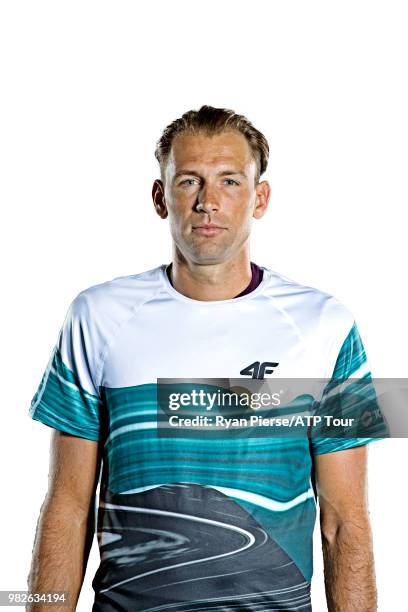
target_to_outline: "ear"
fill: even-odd
[[[253,217],[257,219],[261,218],[266,213],[270,199],[271,193],[271,188],[267,180],[262,182],[258,183],[255,189],[256,193],[256,199],[254,208],[253,213]]]
[[[156,179],[154,182],[152,190],[152,197],[154,206],[157,213],[163,220],[168,216],[168,212],[167,207],[165,202],[164,187],[162,180]]]

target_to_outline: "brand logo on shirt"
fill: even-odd
[[[262,362],[256,361],[251,364],[240,371],[240,374],[246,376],[250,376],[254,379],[264,379],[264,375],[269,373],[273,373],[274,369],[280,364],[277,362]]]

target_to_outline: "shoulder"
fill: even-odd
[[[77,352],[86,351],[88,361],[93,374],[95,388],[99,383],[99,378],[105,352],[118,331],[133,316],[137,309],[155,296],[161,291],[161,265],[150,270],[136,274],[116,277],[110,280],[90,286],[80,291],[71,302],[65,317],[60,333],[58,343],[62,354],[69,356],[73,347],[77,347]]]
[[[301,329],[308,329],[323,336],[340,337],[346,335],[353,325],[354,317],[350,310],[337,296],[311,285],[307,285],[292,279],[272,269],[267,269],[269,274],[269,280],[265,294],[270,297],[274,304],[292,318]]]
[[[161,276],[162,272],[162,266],[158,266],[149,270],[130,275],[124,275],[96,284],[87,287],[79,292],[73,299],[70,306],[71,313],[81,317],[103,317],[113,319],[120,319],[133,311],[157,294],[162,288]]]

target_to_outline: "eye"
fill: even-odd
[[[232,179],[228,179],[230,178],[224,180],[226,181],[228,185],[236,185],[240,184],[236,181]]]
[[[186,179],[180,182],[181,185],[189,186],[193,186],[197,179],[191,178],[187,179]]]

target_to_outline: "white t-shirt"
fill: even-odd
[[[256,289],[243,296],[225,300],[201,301],[184,296],[171,285],[164,264],[138,274],[123,276],[82,290],[71,302],[45,372],[30,405],[30,417],[64,432],[99,442],[104,448],[97,513],[97,535],[102,560],[92,583],[95,593],[94,612],[120,610],[280,610],[311,610],[312,540],[316,509],[313,456],[363,444],[380,437],[326,438],[260,436],[252,437],[160,436],[158,428],[157,379],[186,379],[245,380],[262,364],[276,364],[263,369],[265,378],[307,379],[371,378],[365,351],[352,314],[337,298],[315,288],[301,285],[262,265],[263,277]]]

